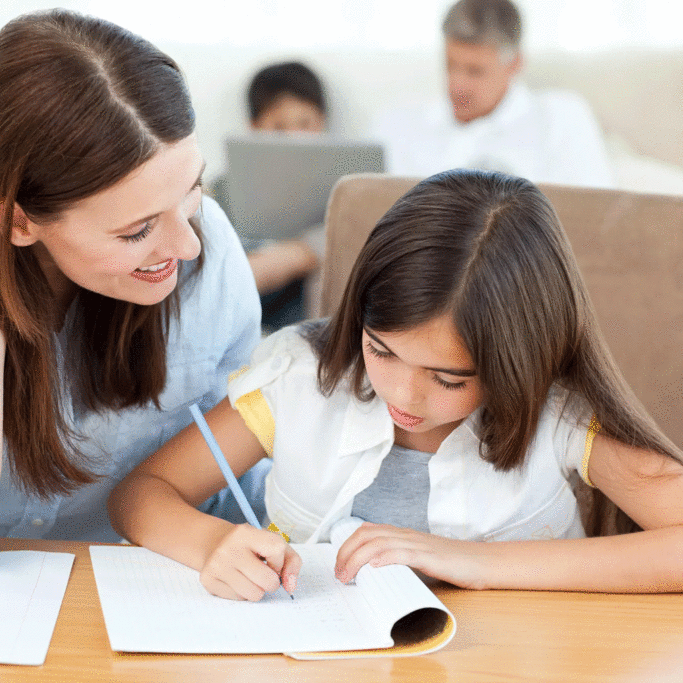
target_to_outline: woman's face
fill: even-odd
[[[200,243],[188,220],[197,213],[201,200],[201,176],[204,164],[194,134],[176,143],[165,145],[148,161],[113,186],[79,202],[63,213],[57,221],[42,226],[26,220],[23,230],[14,228],[12,244],[34,250],[53,289],[62,302],[68,303],[75,289],[72,283],[112,298],[144,305],[156,304],[169,295],[177,284],[178,261],[195,259],[200,251]]]

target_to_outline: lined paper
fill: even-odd
[[[75,556],[69,553],[30,551],[1,551],[0,556],[0,663],[20,665],[40,665],[44,663],[65,592]]]
[[[332,570],[336,553],[330,545],[294,546],[304,561],[293,601],[278,594],[267,595],[258,603],[226,600],[209,594],[200,583],[198,572],[144,548],[125,546],[90,546],[90,554],[111,648],[118,651],[181,653],[276,653],[305,650],[345,650],[369,647],[387,647],[391,645],[390,626],[384,618],[379,620],[358,586],[346,586],[335,579]]]

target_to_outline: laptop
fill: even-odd
[[[382,172],[384,168],[384,154],[381,145],[375,143],[343,141],[326,136],[292,136],[277,134],[260,133],[245,137],[234,137],[226,140],[227,172],[216,184],[216,198],[226,211],[243,243],[255,245],[266,240],[283,240],[294,239],[305,230],[323,222],[330,191],[338,179],[347,174],[367,172]]]

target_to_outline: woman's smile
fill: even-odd
[[[164,281],[174,273],[177,267],[178,259],[172,258],[159,264],[138,268],[130,274],[136,278],[147,282],[156,283]]]

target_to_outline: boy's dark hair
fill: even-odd
[[[281,95],[288,94],[312,104],[318,108],[324,116],[327,112],[327,106],[323,86],[317,75],[308,67],[302,63],[294,61],[279,63],[267,66],[255,74],[248,87],[247,97],[250,121],[254,121],[276,101]]]

